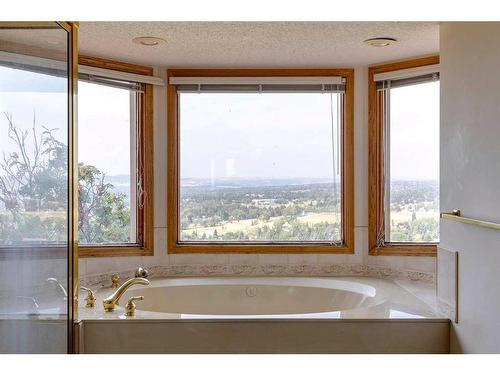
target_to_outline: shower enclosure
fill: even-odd
[[[75,145],[76,123],[77,48],[77,24],[64,22],[0,22],[0,353],[65,353],[73,351],[73,325],[77,293],[76,198],[75,184],[76,176],[76,154]]]

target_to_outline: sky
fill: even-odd
[[[390,152],[391,180],[439,180],[439,81],[421,84],[392,89],[390,95],[390,121],[391,125],[390,136]]]
[[[333,164],[338,165],[337,150],[336,94],[269,94],[213,94],[182,93],[180,102],[181,140],[181,178],[192,178],[333,178]],[[437,179],[439,174],[439,100],[439,82],[391,90],[391,179]],[[79,82],[79,160],[96,166],[109,175],[130,174],[130,93],[125,90]],[[38,125],[59,129],[55,135],[64,142],[66,138],[66,79],[0,67],[0,155],[12,149],[7,133],[8,126],[3,112],[12,113],[16,126],[26,129],[32,128],[34,113]],[[332,99],[334,139],[332,143]]]
[[[100,85],[79,82],[79,98],[78,109],[79,119],[78,134],[79,140],[78,149],[79,161],[94,165],[109,175],[130,174],[130,94],[128,90],[112,88]],[[4,114],[6,112],[11,115],[15,126],[24,130],[32,128],[35,115],[38,132],[42,131],[44,127],[55,129],[54,134],[56,138],[67,144],[67,83],[65,78],[51,76],[3,67],[0,66],[0,158],[2,153],[14,151],[12,142],[8,137],[8,122]]]
[[[0,66],[0,157],[3,157],[3,152],[9,152],[14,151],[12,142],[8,137],[8,123],[5,112],[12,117],[14,125],[22,130],[32,129],[34,120],[40,133],[44,128],[55,129],[53,134],[61,141],[67,143],[67,79],[23,71]]]
[[[331,102],[333,99],[333,127],[336,134],[337,128],[337,94],[305,93],[284,94],[270,93],[240,93],[236,94],[218,93],[203,94],[193,93],[182,93],[180,99],[180,156],[181,178],[289,178],[300,177],[333,179],[332,126]]]
[[[78,157],[79,161],[96,166],[108,175],[121,175],[130,174],[130,91],[123,89],[88,83],[79,81],[78,133],[79,141]]]
[[[334,132],[335,141],[332,142],[332,126],[331,103],[333,98],[333,128],[337,129],[336,93],[331,99],[329,94],[214,94],[182,93],[180,99],[181,151],[181,178],[305,178],[332,178],[333,154],[338,165],[337,148],[338,133]],[[439,178],[439,82],[404,87],[391,90],[391,180],[435,180]]]

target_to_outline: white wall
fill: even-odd
[[[464,216],[500,222],[500,23],[443,23],[440,29],[441,82],[441,210],[461,209]],[[452,336],[452,351],[472,353],[500,352],[500,274],[497,269],[500,264],[500,232],[453,222],[443,222],[441,229],[441,246],[446,249],[459,251],[459,269],[458,324],[454,324]]]
[[[166,255],[166,186],[167,182],[166,169],[167,160],[166,145],[166,105],[165,88],[156,87],[154,93],[154,126],[155,156],[154,167],[155,189],[154,193],[155,209],[154,221],[155,231],[155,248],[153,257],[102,258],[84,259],[80,260],[80,275],[92,275],[105,272],[128,270],[140,265],[195,264],[207,264],[212,265],[233,264],[325,264],[346,263],[367,264],[392,267],[396,269],[412,270],[433,273],[435,269],[435,258],[419,257],[412,257],[368,256],[368,107],[368,91],[367,87],[368,67],[356,67],[355,72],[355,213],[355,254],[351,255],[329,254],[182,254]],[[156,68],[155,75],[165,76],[165,68]]]

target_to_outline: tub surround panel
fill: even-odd
[[[437,271],[436,288],[438,308],[440,312],[451,320],[458,322],[457,309],[458,277],[457,279],[458,271],[457,267],[458,263],[458,252],[454,251],[450,251],[441,247],[438,247],[437,252]]]
[[[67,340],[66,336],[67,326],[67,319],[53,319],[12,319],[0,320],[0,331],[3,335],[0,335],[0,353],[5,354],[58,354],[65,353],[67,349]],[[49,346],[44,344],[50,342]]]
[[[457,306],[452,305],[441,300],[437,300],[437,307],[436,311],[440,314],[439,315],[447,318],[451,321],[458,323],[458,311],[456,307]]]
[[[318,262],[318,254],[288,254],[288,264],[317,264]]]
[[[231,265],[258,265],[259,263],[259,254],[228,254],[228,263]]]
[[[177,254],[169,256],[169,260],[171,265],[200,265],[207,264],[205,265],[216,264],[228,264],[228,254],[195,254],[191,253],[189,254]]]
[[[449,353],[449,322],[445,320],[432,320],[418,321],[402,319],[398,321],[369,320],[321,321],[188,321],[84,321],[79,324],[81,353],[93,354],[104,353],[141,353],[145,354],[162,353],[180,354],[185,353],[245,353],[315,353],[358,353],[417,353],[440,354]]]
[[[436,291],[435,284],[424,280],[418,280],[407,278],[397,278],[392,280],[398,285],[425,303],[438,313],[439,316],[448,318],[448,316],[439,311],[438,304],[436,296]]]

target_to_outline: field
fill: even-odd
[[[275,224],[285,220],[285,216],[276,216],[278,217],[273,217],[266,221],[258,219],[250,219],[230,221],[216,226],[204,227],[190,227],[192,228],[182,230],[182,235],[187,237],[192,236],[196,233],[200,236],[209,236],[216,232],[222,235],[233,232],[256,233],[259,228],[261,229],[268,225],[270,228],[274,228]],[[311,225],[326,223],[332,224],[335,223],[339,223],[340,219],[338,213],[313,213],[311,214],[297,217],[296,220],[300,223]]]
[[[201,181],[190,180],[188,184],[181,187],[181,240],[188,241],[341,241],[339,187],[327,182],[284,181],[278,182],[252,180],[231,184],[209,185]],[[391,187],[390,241],[405,241],[430,242],[438,240],[439,207],[437,182],[419,181],[397,181]]]
[[[181,185],[180,227],[181,241],[233,241],[237,242],[254,241],[272,242],[301,241],[341,242],[340,187],[330,182],[292,179],[284,180],[259,180],[221,181],[217,182],[192,179]],[[389,229],[386,233],[386,240],[394,242],[439,242],[439,193],[437,181],[396,181],[391,184],[390,201]],[[66,231],[66,214],[64,205],[58,210],[51,209],[53,205],[49,201],[40,210],[26,210],[16,216],[0,205],[0,238],[9,244],[43,239],[58,241],[64,239]],[[102,234],[103,242],[123,242],[130,234],[130,224],[127,194],[116,194],[112,192],[108,198],[116,200],[116,208],[122,207],[123,214],[110,217],[104,216],[100,222],[93,219],[94,226],[90,234]],[[125,179],[120,189],[129,193]],[[80,228],[81,240],[85,232]]]

